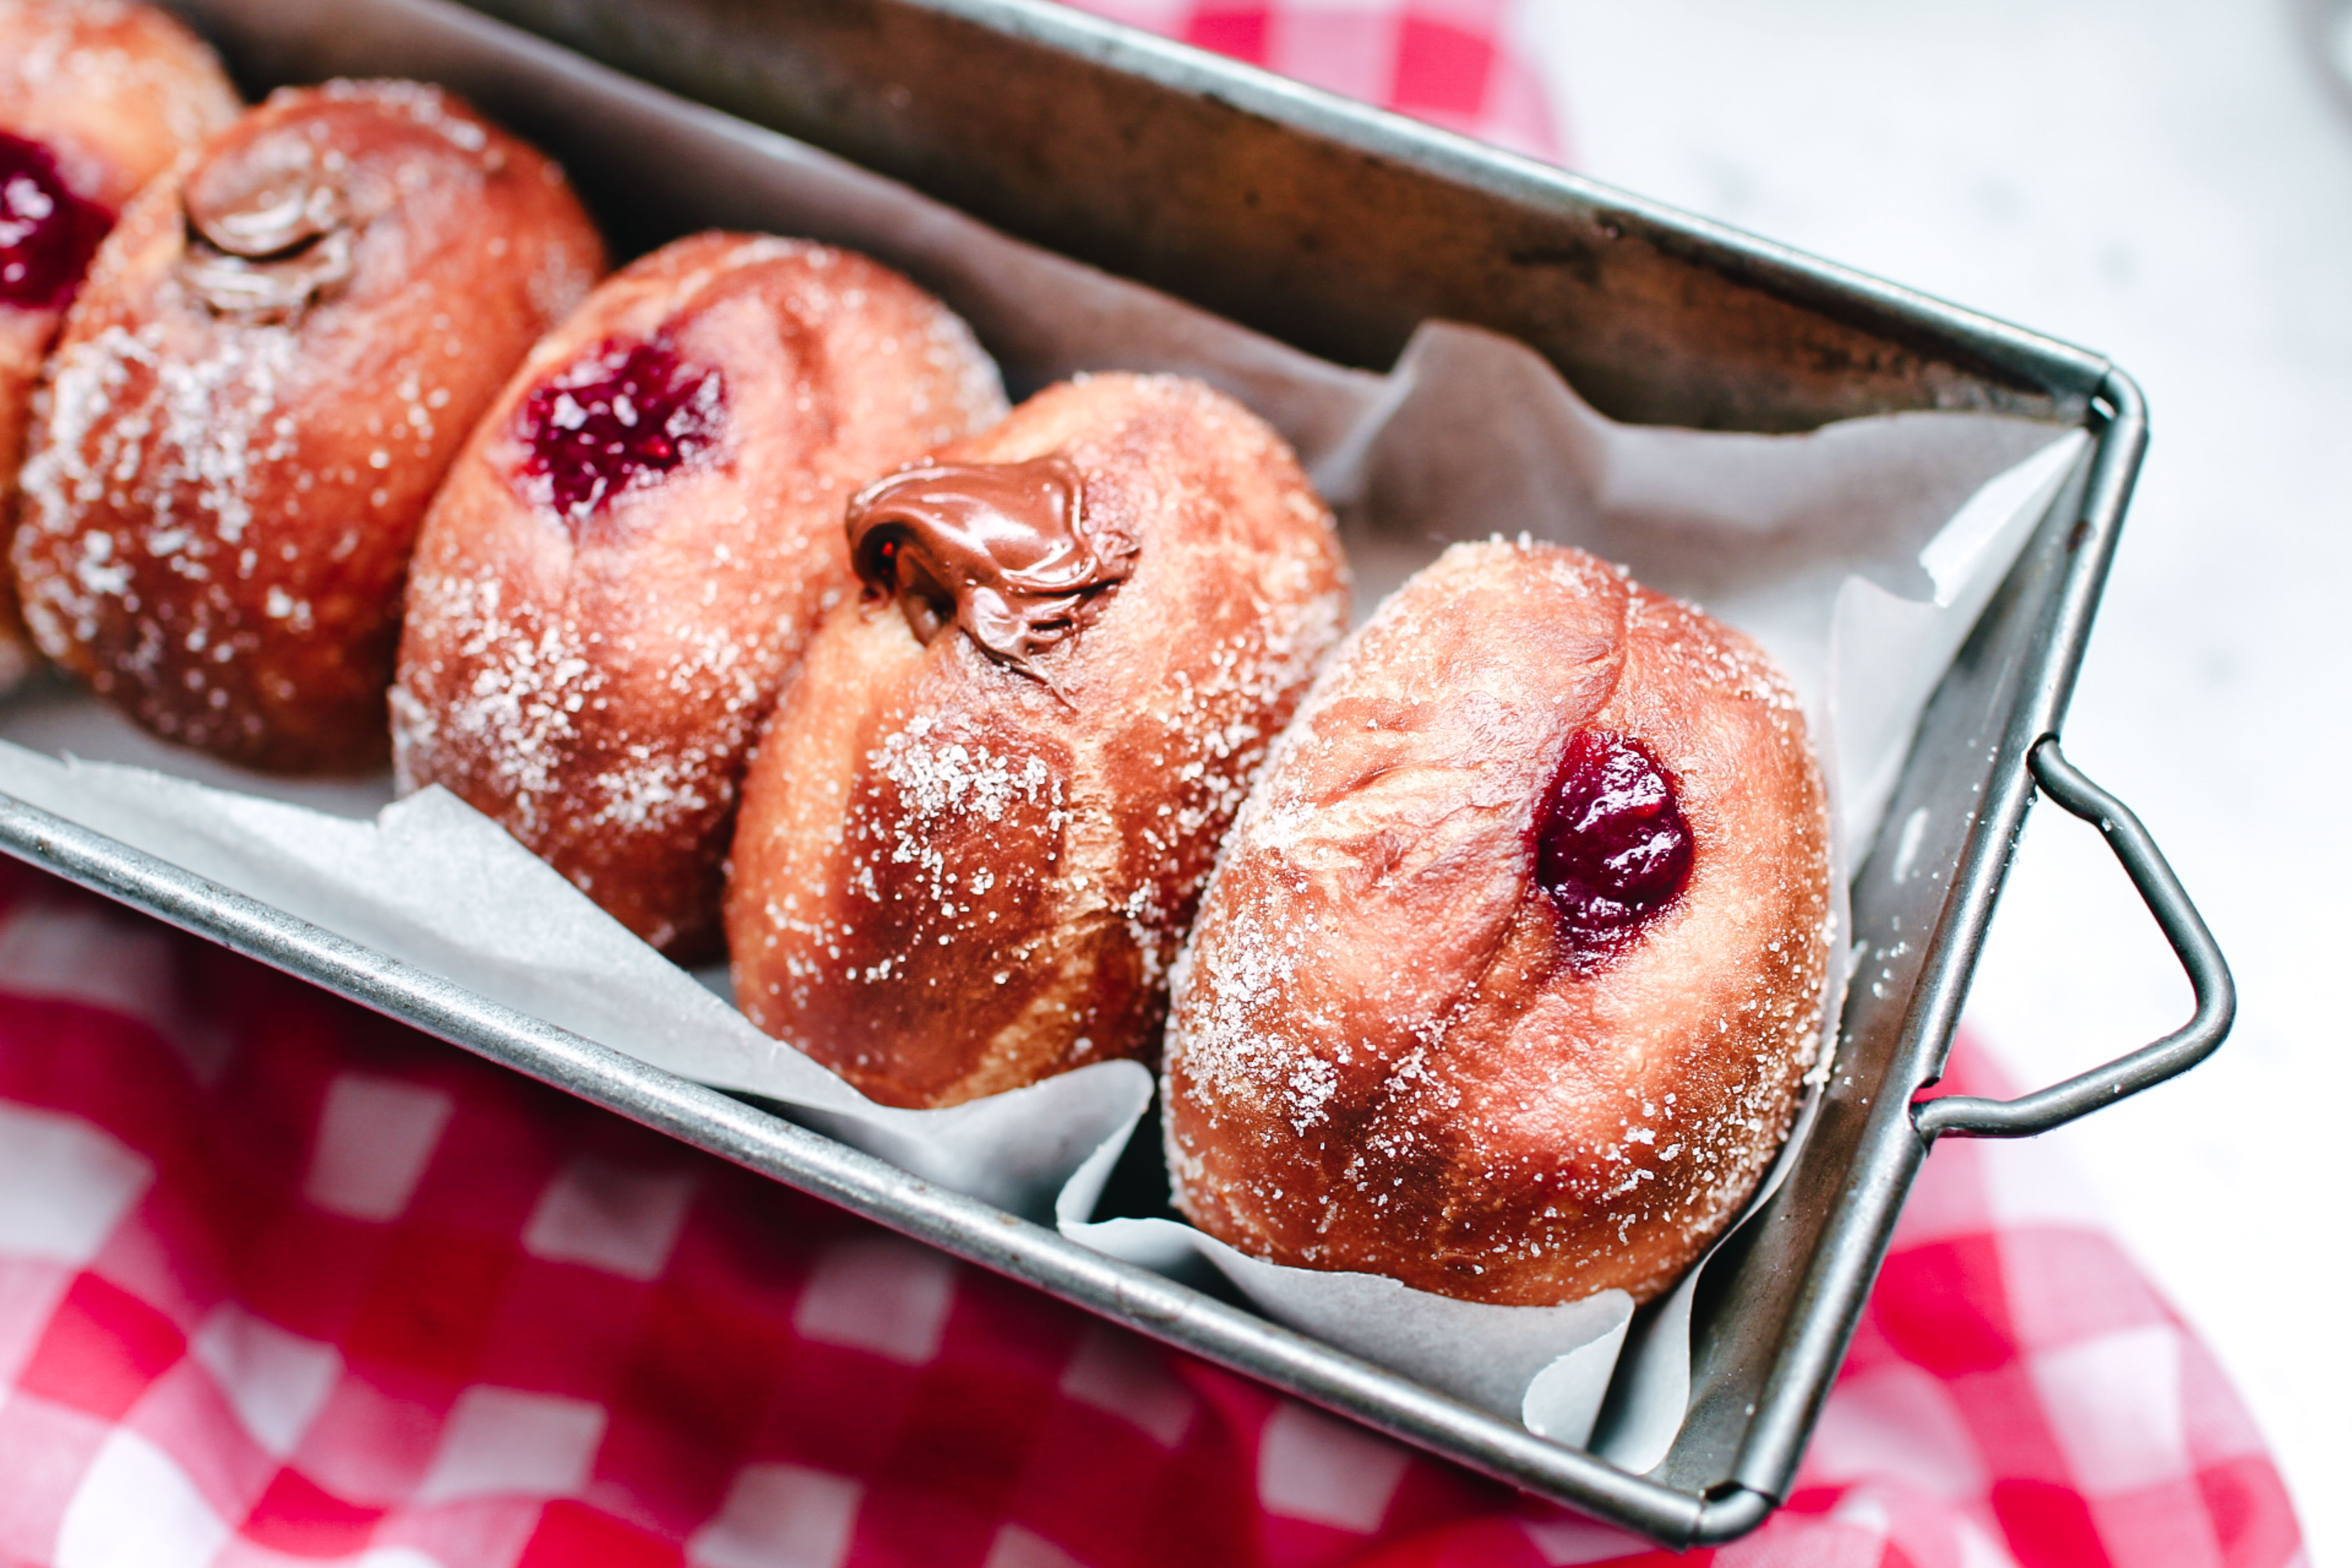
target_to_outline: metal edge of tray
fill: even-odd
[[[2145,440],[2145,418],[2128,380],[2076,350],[2046,356],[2066,381],[2097,370],[2081,402],[2097,444],[2041,528],[1932,705],[1887,822],[1948,779],[1955,744],[1984,776],[1982,801],[1940,865],[1953,868],[1932,934],[1893,990],[1901,1005],[1875,1029],[1884,1066],[1858,1089],[1832,1082],[1823,1121],[1851,1143],[1839,1171],[1801,1168],[1768,1215],[1831,1185],[1809,1247],[1783,1225],[1780,1247],[1752,1245],[1726,1271],[1735,1291],[1761,1281],[1780,1310],[1738,1314],[1695,1364],[1692,1417],[1655,1479],[1637,1478],[1190,1289],[1068,1243],[1053,1232],[938,1189],[818,1135],[493,1004],[72,825],[0,795],[0,848],[561,1088],[967,1258],[1507,1481],[1678,1545],[1730,1539],[1757,1524],[1785,1492],[1927,1146],[1907,1118],[1910,1095],[1935,1080],[2032,789],[2023,759],[2063,714]],[[1864,279],[1926,339],[1944,332],[1998,348],[2049,342],[1909,292]],[[1860,277],[1656,209],[1696,243],[1786,259],[1790,274],[1832,291]],[[1371,130],[1420,146],[1432,163],[1513,163],[1468,143],[1378,117]],[[1870,1055],[1848,1010],[1840,1065]],[[1867,882],[1889,850],[1885,833],[1856,882]],[[1868,913],[1857,900],[1856,932],[1870,935]]]
[[[1760,1398],[1749,1403],[1728,1479],[1686,1487],[1631,1474],[1196,1290],[1066,1240],[1054,1231],[925,1182],[833,1140],[490,1000],[1,793],[0,849],[427,1033],[944,1250],[1496,1478],[1680,1547],[1730,1540],[1759,1524],[1784,1495],[1927,1146],[1908,1120],[1909,1093],[1831,1095],[1824,1118],[1862,1110],[1869,1140],[1845,1172],[1828,1235],[1800,1270],[1803,1287]],[[2102,432],[2076,506],[2053,507],[2032,553],[2052,533],[2068,563],[2027,658],[2011,661],[2026,695],[2007,715],[2000,752],[2022,755],[2062,713],[2145,437],[2136,403]],[[1902,1047],[1885,1077],[1917,1089],[1934,1081],[2032,790],[1989,790],[1903,1021]],[[1670,1475],[1722,1425],[1707,1419],[1703,1372],[1695,1368],[1695,1417],[1663,1469]],[[2033,577],[2032,554],[2011,581]]]
[[[861,134],[857,116],[887,117],[904,61],[852,59],[844,67],[763,82],[761,46],[862,31],[904,40],[890,15],[937,16],[1087,64],[1213,121],[1220,115],[1343,149],[1426,183],[1467,187],[1518,215],[1551,218],[1576,243],[1608,245],[1632,231],[1738,289],[1793,302],[1967,367],[2037,384],[2050,395],[2044,414],[2080,422],[2095,438],[1925,714],[1879,841],[1856,878],[1855,929],[1882,976],[1852,1000],[1839,1034],[1839,1064],[1808,1152],[1842,1152],[1801,1166],[1721,1272],[1714,1295],[1738,1297],[1742,1310],[1697,1353],[1690,1420],[1656,1475],[1712,1500],[1689,1542],[1727,1539],[1753,1526],[1787,1490],[1929,1142],[1911,1121],[1910,1100],[1939,1078],[1974,965],[2034,792],[2031,753],[2062,722],[2147,440],[2146,410],[2135,384],[2102,357],[1994,318],[1424,125],[1039,0],[842,0],[796,33],[803,11],[748,13],[740,0],[667,0],[655,32],[631,25],[644,7],[628,0],[468,0],[629,71],[819,143],[962,205],[971,134],[926,147]],[[1067,246],[1051,209],[996,188],[983,216],[1025,237],[1077,250],[1117,270],[1123,258]],[[1947,807],[1900,896],[1882,898],[1900,823],[1933,803]],[[1211,309],[1222,303],[1194,285],[1200,255],[1125,269]],[[1043,166],[1034,138],[1021,143],[1033,179],[1069,175],[1067,166]],[[1089,144],[1087,158],[1118,167],[1132,146]],[[1810,1202],[1816,1226],[1773,1224]],[[1187,238],[1230,239],[1231,217]],[[1531,342],[1531,322],[1487,322]],[[1955,792],[1975,796],[1971,808],[1949,810]],[[1251,322],[1284,337],[1282,321]]]
[[[2129,377],[2110,368],[2093,419],[2097,439],[1947,674],[1924,717],[1878,840],[1853,879],[1854,935],[1863,949],[1813,1140],[1821,1149],[1845,1151],[1843,1161],[1802,1160],[1751,1231],[1751,1246],[1708,1285],[1742,1304],[1720,1344],[1695,1345],[1692,1411],[1660,1476],[1717,1477],[1776,1499],[1785,1496],[1885,1254],[1905,1199],[1934,1139],[1916,1123],[1914,1100],[1939,1079],[2005,877],[2036,794],[2033,752],[2060,731],[2147,439],[2146,406]],[[1710,1361],[1735,1367],[1767,1362],[1766,1378],[1721,1377]],[[1954,811],[1949,781],[1968,779],[1976,804]],[[1903,828],[1916,814],[1933,828],[1906,852]],[[1757,1356],[1755,1340],[1770,1339],[1769,1355]]]
[[[822,147],[963,209],[1018,237],[1139,280],[1339,363],[1385,369],[1420,320],[1437,315],[1510,333],[1541,351],[1603,412],[1635,422],[1786,430],[1893,407],[1970,407],[2077,423],[2096,394],[2105,361],[2060,341],[1543,163],[1045,0],[831,0],[820,6],[719,0],[465,0],[472,5],[647,81]]]
[[[984,1267],[1524,1488],[1594,1509],[1662,1541],[1693,1540],[1704,1524],[1704,1501],[1623,1471],[1174,1281],[1066,1239],[1055,1231],[916,1178],[886,1163],[734,1099],[535,1018],[6,795],[0,794],[1,851],[671,1136]]]
[[[1478,188],[1516,205],[1538,207],[1571,200],[1601,215],[1602,222],[1638,231],[1676,256],[1828,315],[2032,381],[2047,390],[2082,395],[2106,369],[2100,358],[2061,340],[1657,201],[1397,113],[1388,111],[1045,0],[916,0],[921,5],[1100,60],[1108,65],[1429,174]]]

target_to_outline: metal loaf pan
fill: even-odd
[[[2194,1065],[2226,1035],[2233,1005],[2227,968],[2167,867],[2130,814],[2065,763],[2055,741],[2147,435],[2133,383],[2101,357],[1526,161],[1034,0],[476,0],[479,8],[649,82],[849,157],[1028,240],[1136,279],[1339,363],[1385,369],[1422,320],[1445,316],[1514,335],[1544,354],[1601,410],[1623,420],[1773,432],[1900,408],[1991,409],[2086,427],[2094,440],[1936,694],[1853,902],[1862,957],[1822,1116],[1787,1182],[1712,1267],[1695,1313],[1692,1410],[1666,1460],[1648,1476],[1632,1476],[1213,1298],[923,1182],[837,1142],[477,995],[1,795],[0,848],[884,1225],[1496,1478],[1675,1546],[1726,1541],[1755,1527],[1787,1492],[1912,1180],[1936,1136],[2039,1132]],[[1937,1080],[2011,856],[2037,788],[2105,831],[2191,976],[2199,1004],[2189,1026],[2105,1068],[2013,1103],[1916,1096]],[[642,136],[659,117],[594,70],[574,68],[575,94],[511,80],[499,61],[549,50],[510,31],[403,0],[347,11],[289,0],[183,0],[180,8],[219,43],[250,89],[337,70],[430,75],[470,94],[566,159],[624,252],[729,216],[667,178]]]

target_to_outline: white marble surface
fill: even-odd
[[[2331,94],[2296,0],[1785,0],[1767,7],[1728,0],[1528,0],[1527,31],[1558,88],[1573,163],[1588,174],[2098,349],[2140,379],[2153,408],[2154,442],[2066,732],[2069,757],[2137,808],[2206,913],[2241,982],[2239,1026],[2222,1053],[2191,1076],[2053,1136],[2086,1172],[2125,1239],[2234,1373],[2273,1443],[2303,1512],[2315,1563],[2352,1561],[2352,1354],[2347,1354],[2352,1044],[2333,980],[2352,931],[2352,659],[2345,632],[2352,575],[2352,113]],[[2187,1016],[2187,986],[2094,832],[2046,807],[2036,816],[1979,973],[1969,1018],[2021,1079],[2047,1082],[2165,1031]]]

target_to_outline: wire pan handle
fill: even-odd
[[[1919,1134],[1929,1142],[1944,1135],[2007,1138],[2042,1133],[2186,1071],[2213,1052],[2230,1033],[2235,1010],[2235,987],[2222,953],[2167,861],[2134,813],[2065,761],[2055,736],[2044,736],[2029,752],[2029,766],[2041,791],[2074,816],[2095,823],[2106,839],[2185,968],[2197,1001],[2194,1016],[2182,1028],[2131,1054],[2039,1092],[2006,1101],[1960,1095],[1941,1096],[1915,1105],[1912,1117]]]

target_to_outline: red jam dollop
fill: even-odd
[[[723,379],[718,369],[691,365],[663,342],[606,341],[529,394],[519,417],[520,435],[529,449],[524,469],[545,486],[545,500],[575,524],[625,489],[650,483],[716,442],[725,414]]]
[[[106,209],[74,194],[63,181],[52,153],[43,144],[0,131],[0,303],[33,310],[62,309],[70,300],[100,243],[112,225],[113,217]]]
[[[1558,910],[1571,956],[1581,963],[1612,952],[1630,942],[1677,898],[1689,879],[1694,843],[1671,777],[1654,753],[1639,741],[1609,731],[1583,730],[1573,737],[1564,763],[1538,816],[1538,881]]]

